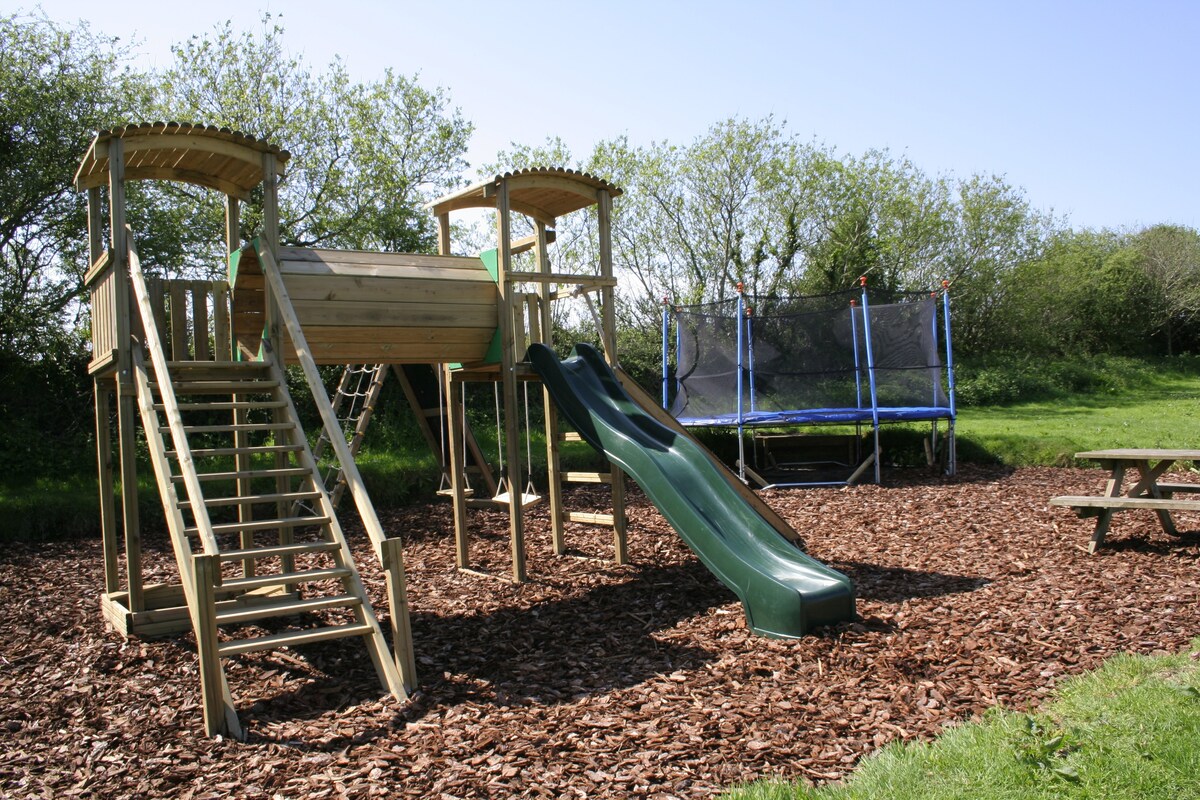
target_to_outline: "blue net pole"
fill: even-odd
[[[869,307],[866,284],[866,277],[860,278],[862,290],[862,306],[864,326],[864,339],[866,354],[872,415],[872,423],[874,435],[875,455],[875,478],[877,484],[881,477],[879,458],[879,414],[875,370],[871,337],[871,328]]]
[[[945,340],[946,364],[950,412],[952,419],[956,414],[955,381],[950,320],[950,301],[947,281],[943,281],[943,308]]]
[[[737,355],[736,359],[737,413],[738,444],[739,460],[739,477],[745,482],[744,431],[744,400],[743,396],[744,386],[744,299],[740,283],[738,289],[738,294],[736,328],[736,337]]]
[[[856,392],[856,406],[859,410],[863,407],[862,400],[861,365],[859,350],[858,323],[855,314],[855,304],[852,300],[849,309],[852,333],[852,349],[854,360]]]
[[[662,322],[662,379],[661,396],[662,406],[664,410],[668,409],[668,381],[669,319],[669,307],[668,298],[664,297],[663,301]]]
[[[756,410],[756,392],[755,369],[754,346],[753,319],[753,308],[747,308],[745,317],[745,321],[747,344],[747,351],[749,366],[749,380],[750,384],[749,391],[750,411],[752,415]]]

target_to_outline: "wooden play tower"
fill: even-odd
[[[158,123],[105,130],[92,141],[75,176],[76,188],[88,193],[93,359],[105,584],[100,603],[106,620],[122,635],[155,636],[193,630],[199,656],[205,726],[209,734],[242,735],[222,661],[240,654],[342,638],[363,640],[384,689],[402,700],[416,683],[400,537],[382,529],[318,369],[319,364],[434,365],[443,389],[458,565],[470,566],[461,391],[466,381],[500,382],[506,460],[512,475],[521,475],[519,386],[536,377],[522,361],[528,343],[552,341],[551,303],[572,293],[598,294],[600,335],[609,361],[615,361],[612,269],[609,226],[611,201],[621,190],[591,176],[563,169],[526,170],[502,175],[431,204],[439,224],[440,256],[281,247],[277,187],[290,154],[261,140],[214,127]],[[125,183],[131,180],[175,180],[225,194],[229,281],[171,279],[142,264],[126,221]],[[391,640],[390,649],[347,543],[331,496],[288,392],[284,367],[297,364],[315,404],[343,486],[350,495],[386,578]],[[176,560],[176,579],[150,582],[143,577],[137,486],[138,425],[147,445]],[[565,552],[563,521],[574,519],[613,526],[616,560],[626,560],[623,481],[619,471],[571,477],[612,485],[613,514],[573,516],[564,510],[558,469],[560,433],[551,400],[544,394],[550,507],[555,551]],[[552,272],[549,247],[558,217],[595,207],[600,262],[591,275]],[[456,210],[494,208],[497,224],[495,263],[450,254],[450,214]],[[526,579],[522,492],[513,490],[509,504],[513,581]],[[239,208],[256,193],[262,200],[262,228],[248,245],[241,231]],[[512,214],[527,216],[534,235],[513,240]],[[514,255],[532,253],[533,269],[514,269]],[[116,402],[116,448],[108,422]],[[119,479],[120,509],[113,501]]]

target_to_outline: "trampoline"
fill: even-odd
[[[762,485],[782,486],[848,483],[858,478],[873,463],[876,483],[879,479],[879,425],[891,422],[931,422],[931,457],[941,447],[948,475],[955,472],[954,437],[955,406],[949,292],[869,292],[864,282],[858,290],[816,296],[758,297],[741,294],[730,300],[691,306],[663,305],[662,403],[683,425],[693,427],[729,427],[738,429],[739,472],[745,480],[748,473]],[[763,480],[745,462],[744,431],[815,425],[854,425],[859,438],[868,429],[872,442],[848,479],[832,481]],[[939,423],[946,421],[945,441],[939,444]],[[672,349],[676,368],[671,374]],[[757,436],[754,453],[758,465]]]

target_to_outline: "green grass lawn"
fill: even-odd
[[[1173,800],[1200,797],[1200,639],[1195,639],[1191,653],[1157,657],[1117,655],[1098,670],[1066,681],[1056,693],[1056,699],[1038,714],[994,709],[977,722],[949,728],[932,744],[896,743],[865,759],[847,781],[820,787],[765,781],[727,792],[723,800],[856,800],[860,799],[915,800],[1082,798]]]
[[[1200,447],[1200,376],[1174,374],[1162,376],[1145,385],[1110,394],[1083,395],[1068,399],[1044,400],[1004,406],[969,407],[960,409],[957,427],[960,460],[997,461],[1014,466],[1035,465],[1071,465],[1074,452],[1088,449],[1122,447]]]

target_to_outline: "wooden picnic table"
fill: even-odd
[[[1050,499],[1051,505],[1072,507],[1080,517],[1096,517],[1096,525],[1087,551],[1094,552],[1102,544],[1114,512],[1133,509],[1146,509],[1155,511],[1165,532],[1176,537],[1178,533],[1170,511],[1200,511],[1200,483],[1167,483],[1158,479],[1180,461],[1200,461],[1200,450],[1182,449],[1128,448],[1077,452],[1075,458],[1098,461],[1111,472],[1102,496],[1061,496]],[[1131,468],[1135,469],[1139,477],[1127,490],[1123,490],[1126,473]],[[1175,494],[1185,494],[1186,498],[1176,498]]]

